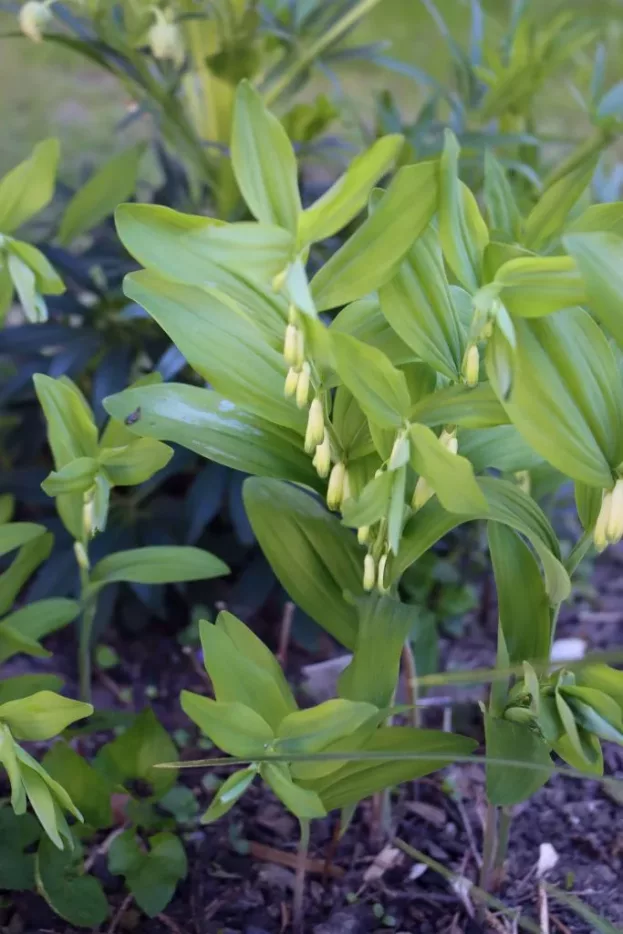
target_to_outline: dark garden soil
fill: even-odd
[[[273,934],[290,930],[290,908],[294,875],[292,867],[298,833],[296,823],[266,790],[257,784],[228,816],[210,827],[192,826],[185,832],[190,872],[163,915],[147,920],[125,896],[119,879],[107,873],[105,856],[97,856],[93,870],[105,884],[113,912],[102,934]],[[475,934],[480,931],[511,932],[518,930],[511,917],[488,913],[483,924],[477,920],[467,884],[451,885],[434,871],[386,843],[373,840],[370,802],[365,802],[343,840],[335,847],[336,817],[314,822],[305,903],[305,934],[363,934],[392,931],[408,934]],[[538,860],[544,844],[552,846],[558,861],[546,875],[547,881],[572,892],[623,931],[623,796],[617,804],[615,787],[557,777],[514,814],[506,876],[496,894],[538,926],[539,908]],[[394,834],[449,869],[477,882],[485,804],[482,769],[472,764],[454,767],[403,789],[394,800]],[[156,629],[130,642],[124,637],[121,664],[96,678],[95,705],[136,711],[149,703],[170,731],[190,728],[176,700],[182,688],[207,691],[208,685],[196,654]],[[559,635],[586,639],[589,651],[612,650],[623,644],[623,549],[598,560],[592,579],[561,618]],[[480,608],[469,615],[461,639],[444,645],[445,667],[468,668],[491,666],[495,610]],[[56,917],[39,897],[24,893],[0,909],[0,931],[10,934],[73,934],[74,929]],[[477,701],[485,695],[478,689],[438,690],[453,703],[425,709],[425,725],[438,727],[452,715],[452,728],[482,738]],[[550,896],[547,908],[550,934],[583,934],[592,928]],[[207,772],[186,770],[183,778],[205,806],[209,799]],[[295,682],[302,683],[301,665],[322,660],[310,657],[292,645],[287,666]],[[623,778],[623,749],[611,746],[606,749],[607,774]],[[69,636],[62,633],[55,659],[70,659]],[[191,737],[183,758],[206,756]],[[259,624],[259,633],[275,646],[275,632]]]

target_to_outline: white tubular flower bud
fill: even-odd
[[[608,536],[608,528],[610,524],[610,518],[612,510],[612,503],[613,495],[611,491],[604,491],[601,508],[596,523],[594,531],[594,540],[595,546],[599,551],[603,551],[609,543]]]
[[[412,508],[416,511],[422,508],[434,495],[434,491],[426,479],[422,476],[420,476],[417,482],[412,500]]]
[[[451,431],[444,429],[439,437],[439,440],[442,445],[450,454],[458,454],[458,441],[455,430]]]
[[[42,31],[47,26],[53,17],[48,4],[39,0],[29,0],[21,8],[19,14],[19,25],[22,33],[34,42],[42,42]]]
[[[148,30],[148,43],[154,58],[161,60],[170,60],[180,67],[184,60],[184,46],[182,37],[177,25],[170,20],[161,10],[154,8],[155,24]]]
[[[309,412],[305,438],[305,450],[308,454],[312,454],[317,447],[323,443],[325,435],[324,414],[322,403],[317,396],[312,401]]]
[[[476,344],[472,344],[468,349],[465,356],[463,364],[463,377],[466,384],[471,387],[476,386],[479,380],[480,357],[478,348]]]
[[[329,509],[335,511],[340,509],[344,496],[344,481],[346,473],[345,463],[341,462],[337,462],[332,468],[329,480],[327,495],[327,504]]]
[[[378,564],[377,579],[377,587],[380,593],[386,593],[388,589],[385,585],[385,572],[388,559],[388,554],[383,554],[380,559]]]
[[[295,353],[296,355],[295,360],[296,366],[302,367],[305,359],[305,340],[303,331],[298,327],[296,330],[296,347]]]
[[[342,502],[343,502],[351,498],[352,494],[349,474],[347,469],[345,469],[343,483],[343,487]]]
[[[283,355],[286,362],[291,367],[297,365],[298,355],[298,330],[294,324],[288,324],[286,328],[284,340]]]
[[[606,536],[609,544],[614,544],[620,541],[623,537],[623,480],[619,479],[616,482],[611,494],[611,502],[610,511],[606,528]]]
[[[366,545],[370,538],[370,526],[360,526],[357,531],[357,540],[360,545]]]
[[[363,589],[367,592],[369,592],[374,588],[376,581],[376,565],[375,560],[372,554],[367,554],[364,559]]]
[[[287,398],[291,398],[296,394],[300,375],[299,371],[291,367],[288,371],[284,386],[284,394]]]
[[[301,408],[307,407],[310,387],[310,376],[311,372],[309,363],[304,362],[300,370],[296,391],[296,405]]]
[[[90,567],[90,564],[86,550],[84,546],[81,542],[75,541],[74,544],[74,553],[79,567],[83,570],[89,571]]]
[[[322,443],[317,446],[313,461],[313,464],[319,476],[324,479],[329,476],[331,465],[331,454],[329,437],[326,430],[324,436]]]

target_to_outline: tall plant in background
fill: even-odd
[[[489,522],[492,558],[500,600],[499,666],[526,663],[524,678],[494,692],[486,716],[487,752],[498,761],[519,750],[527,770],[506,768],[500,797],[493,767],[488,774],[491,808],[519,800],[550,775],[552,749],[584,773],[600,771],[599,736],[623,741],[620,672],[605,668],[547,673],[558,610],[571,591],[571,575],[594,541],[599,550],[623,537],[623,388],[610,339],[623,347],[620,312],[623,204],[596,205],[569,220],[593,173],[592,153],[557,177],[526,216],[521,213],[504,170],[490,154],[486,161],[485,214],[458,175],[459,146],[449,131],[439,160],[401,167],[385,192],[372,188],[399,152],[400,138],[382,138],[315,204],[302,211],[297,187],[296,160],[285,132],[246,82],[238,90],[232,145],[237,182],[257,222],[222,225],[151,206],[123,206],[117,213],[118,234],[146,269],[126,278],[126,293],[148,310],[213,389],[168,384],[138,387],[106,400],[107,411],[121,421],[140,409],[140,421],[127,425],[133,434],[181,443],[204,455],[257,476],[245,482],[245,507],[262,548],[290,596],[355,656],[339,686],[342,700],[373,703],[380,687],[395,689],[401,653],[417,623],[417,610],[401,602],[400,576],[449,530],[475,518]],[[566,561],[546,515],[528,493],[525,472],[545,461],[574,482],[583,534]],[[344,227],[369,197],[369,217],[308,283],[305,266],[310,245]],[[328,328],[319,313],[344,306]],[[327,499],[329,512],[312,492]]]

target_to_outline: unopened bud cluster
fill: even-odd
[[[623,537],[623,480],[618,478],[613,489],[604,491],[601,507],[594,530],[594,540],[596,548],[601,551],[609,545],[618,543]]]

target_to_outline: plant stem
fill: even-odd
[[[498,808],[490,803],[487,806],[485,822],[483,848],[483,861],[480,873],[479,884],[480,888],[487,892],[490,890],[492,869],[495,863],[497,844],[497,836]],[[484,921],[484,906],[481,905],[479,911],[482,916],[479,920]]]
[[[310,835],[310,821],[307,819],[300,819],[300,839],[298,848],[293,900],[293,929],[296,934],[302,934],[303,930],[303,903],[306,869]]]
[[[87,569],[80,567],[81,596],[82,615],[80,620],[78,666],[79,672],[80,699],[85,702],[91,702],[92,653],[91,648],[93,626],[97,605],[97,598],[87,595],[89,583],[89,573]]]
[[[504,878],[504,869],[508,848],[512,818],[512,809],[508,807],[502,807],[499,812],[498,831],[497,845],[494,863],[494,884],[497,888]]]
[[[421,724],[421,713],[417,705],[418,701],[419,693],[416,660],[410,640],[408,638],[404,643],[402,655],[402,661],[406,678],[407,702],[412,708],[410,712],[410,716],[413,727],[420,728]]]

